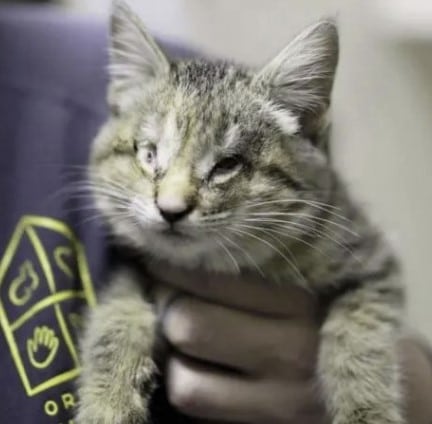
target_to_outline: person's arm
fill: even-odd
[[[232,277],[187,274],[165,268],[159,277],[181,291],[166,307],[162,303],[171,296],[160,296],[161,308],[165,309],[162,315],[162,327],[166,337],[178,352],[168,362],[167,385],[169,398],[175,407],[187,414],[207,420],[236,423],[277,423],[300,422],[304,424],[328,424],[329,420],[320,401],[315,375],[315,369],[319,339],[319,322],[317,318],[317,307],[312,296],[297,288],[276,286],[272,287],[253,277],[233,281]],[[411,340],[400,342],[408,422],[414,424],[430,424],[432,417],[432,364],[421,344]]]

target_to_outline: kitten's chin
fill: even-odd
[[[158,228],[145,228],[135,226],[125,221],[116,223],[112,227],[116,236],[127,245],[139,251],[150,258],[167,262],[174,266],[190,269],[201,269],[211,272],[219,272],[237,274],[243,269],[260,270],[260,266],[270,259],[275,253],[268,245],[255,240],[247,239],[247,246],[237,240],[234,247],[230,244],[224,244],[218,239],[207,233],[197,234],[199,233],[190,234],[181,229],[173,230],[164,227]]]
[[[151,236],[151,243],[144,245],[143,249],[154,258],[163,260],[168,262],[174,266],[178,266],[183,268],[192,269],[202,268],[214,271],[219,271],[226,268],[226,264],[222,265],[218,254],[217,247],[214,242],[207,237],[199,238],[185,235],[166,233],[168,234],[159,234]]]
[[[162,229],[163,230],[150,230],[130,228],[126,225],[117,225],[114,229],[114,234],[125,243],[130,245],[144,254],[159,260],[165,261],[174,266],[191,269],[202,268],[213,271],[226,271],[227,265],[220,255],[220,246],[212,240],[209,236],[203,235],[200,237],[196,235],[189,235],[185,233]]]

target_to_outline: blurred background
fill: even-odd
[[[432,203],[432,2],[427,0],[159,0],[128,0],[132,7],[140,13],[147,25],[155,35],[181,42],[212,55],[231,58],[248,64],[259,65],[279,51],[298,30],[322,16],[336,15],[340,24],[341,42],[341,60],[335,89],[333,105],[334,124],[333,147],[335,164],[355,195],[369,212],[374,221],[383,228],[402,258],[409,290],[409,305],[408,312],[410,325],[424,334],[432,341]],[[106,20],[110,4],[110,0],[56,0],[57,4],[69,13],[92,14]]]

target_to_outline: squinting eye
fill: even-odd
[[[223,159],[218,162],[213,168],[210,174],[211,179],[213,177],[222,176],[233,172],[240,169],[243,164],[241,156],[231,156]]]

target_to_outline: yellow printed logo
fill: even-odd
[[[34,270],[33,264],[27,260],[21,265],[19,274],[12,282],[10,286],[9,293],[9,298],[15,305],[20,306],[24,305],[28,302],[32,295],[39,285],[39,278],[37,274]]]
[[[59,345],[59,340],[54,331],[45,325],[41,327],[36,327],[34,331],[33,338],[27,339],[27,351],[31,364],[36,368],[42,369],[48,367],[54,359],[57,353]],[[37,358],[38,354],[41,350],[45,350],[47,353],[43,355],[43,360]]]
[[[72,379],[78,375],[80,369],[76,344],[76,332],[82,328],[81,308],[95,305],[95,298],[87,263],[83,247],[69,227],[63,222],[46,217],[32,216],[24,216],[18,224],[0,262],[0,322],[19,375],[28,396],[33,396]]]
[[[69,246],[58,246],[54,251],[54,258],[57,265],[64,273],[66,275],[70,278],[74,278],[74,273],[73,269],[70,265],[69,261],[74,255],[73,249]]]

